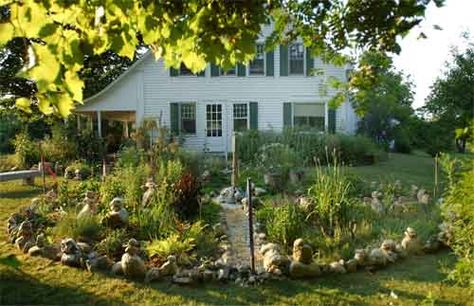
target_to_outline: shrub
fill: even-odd
[[[145,158],[145,153],[143,149],[139,149],[133,146],[128,146],[122,148],[119,153],[119,157],[116,164],[117,167],[120,168],[136,167],[140,165],[139,164],[144,162]]]
[[[72,178],[75,176],[75,172],[78,170],[82,179],[86,179],[92,175],[92,169],[90,166],[83,162],[79,161],[75,161],[66,167],[65,171],[65,177],[68,178]]]
[[[448,185],[445,192],[444,202],[442,206],[442,213],[445,221],[451,225],[453,239],[450,240],[450,246],[459,259],[450,277],[463,285],[469,285],[474,288],[474,236],[472,235],[474,232],[474,169],[472,166],[472,160],[462,161],[456,159],[452,159],[447,156],[442,156],[442,164],[444,169],[447,173]]]
[[[27,132],[24,131],[17,134],[12,143],[15,149],[15,157],[20,168],[24,169],[32,167],[34,164],[38,163],[40,159],[39,148],[35,142],[30,138]]]
[[[361,164],[372,163],[382,157],[382,150],[368,138],[363,136],[335,135],[323,133],[319,131],[309,130],[304,130],[296,128],[286,128],[280,133],[269,131],[247,131],[241,134],[237,138],[237,150],[239,159],[245,163],[256,164],[260,161],[260,156],[258,153],[266,146],[273,143],[281,144],[285,148],[289,148],[293,153],[292,159],[293,165],[304,166],[309,166],[314,165],[316,161],[323,164],[331,162],[331,156],[328,156],[326,152],[337,151],[338,160],[347,164]]]
[[[46,136],[42,142],[42,150],[46,161],[54,162],[58,162],[62,164],[65,164],[77,158],[77,151],[78,149],[77,144],[73,138],[68,135],[67,130],[61,125],[57,124],[52,127],[52,133],[51,137]]]
[[[296,205],[290,202],[284,203],[282,206],[276,207],[267,202],[264,206],[257,211],[256,216],[259,221],[265,227],[268,240],[280,243],[289,248],[290,248],[294,240],[302,236],[307,225],[305,225],[305,216],[302,210]]]
[[[197,216],[199,212],[200,206],[200,184],[196,178],[189,172],[183,175],[176,183],[173,187],[174,195],[174,201],[172,205],[178,217],[184,220],[189,220]]]
[[[17,159],[15,155],[11,154],[12,155],[8,155],[0,156],[0,172],[6,171],[10,171],[10,170],[18,165]]]

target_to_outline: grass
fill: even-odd
[[[435,160],[426,154],[419,153],[415,155],[402,154],[396,153],[389,153],[388,161],[382,161],[373,165],[367,166],[348,167],[348,172],[355,174],[368,181],[380,181],[384,182],[391,181],[400,180],[403,185],[408,186],[412,184],[431,190],[434,188],[435,175],[434,168]],[[441,168],[437,174],[441,175]]]
[[[254,288],[244,288],[231,284],[224,285],[211,283],[185,288],[162,281],[148,285],[119,278],[98,274],[93,274],[77,269],[62,266],[58,263],[41,258],[34,258],[21,254],[10,244],[6,242],[6,231],[2,229],[0,235],[0,305],[11,304],[93,304],[101,305],[214,304],[285,304],[368,305],[418,305],[422,304],[453,305],[471,305],[474,300],[474,292],[444,281],[446,276],[442,271],[441,267],[453,265],[455,258],[448,252],[411,258],[393,265],[374,274],[363,271],[345,275],[322,277],[306,281],[293,281],[269,282]],[[365,167],[355,167],[350,170],[369,179],[385,178],[392,176],[408,183],[427,184],[432,180],[432,160],[428,157],[393,154],[387,162]],[[0,224],[4,225],[9,215],[21,207],[29,203],[30,199],[41,192],[41,186],[22,186],[19,181],[0,183]],[[17,268],[6,265],[6,261],[17,263]],[[392,291],[398,298],[390,297]]]

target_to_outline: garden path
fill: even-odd
[[[227,263],[235,267],[246,265],[250,265],[250,254],[249,247],[250,243],[249,236],[249,230],[248,217],[245,211],[243,210],[241,205],[229,204],[221,204],[223,208],[223,216],[226,224],[227,234],[231,247],[230,256]],[[259,246],[255,244],[255,265],[257,272],[261,266],[261,261],[258,252]]]

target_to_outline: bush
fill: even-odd
[[[141,149],[139,149],[133,146],[126,146],[128,147],[123,147],[120,151],[118,155],[119,157],[116,164],[117,167],[120,168],[137,167],[141,162],[142,164],[145,160],[145,152]]]
[[[444,202],[442,206],[442,212],[444,220],[451,226],[453,239],[450,240],[450,246],[459,259],[454,270],[451,274],[451,278],[464,285],[469,285],[474,288],[474,235],[474,169],[472,166],[472,160],[462,161],[443,156],[441,160],[444,169],[447,173],[448,185],[445,192]]]
[[[57,124],[52,127],[52,137],[46,136],[42,142],[42,150],[46,161],[53,162],[58,162],[62,164],[66,164],[76,159],[77,157],[77,151],[78,149],[77,144],[73,138],[69,135],[66,129],[61,125]]]
[[[74,178],[75,176],[76,171],[79,171],[81,178],[84,179],[89,178],[92,174],[92,168],[88,165],[83,162],[79,161],[75,161],[66,167],[64,172],[66,178]]]
[[[18,165],[21,169],[27,169],[32,167],[33,165],[38,163],[40,159],[39,148],[36,142],[33,141],[29,136],[27,132],[23,131],[23,132],[18,133],[13,141],[13,145],[15,149],[15,157],[17,161]]]
[[[304,231],[306,227],[305,215],[301,209],[296,205],[290,202],[285,202],[282,206],[275,207],[268,202],[264,204],[264,206],[257,211],[256,216],[258,220],[264,227],[266,229],[267,237],[270,241],[281,243],[288,248],[291,248],[294,240],[303,236]]]
[[[196,178],[189,172],[183,175],[176,183],[173,187],[174,195],[174,201],[172,206],[178,217],[182,220],[190,220],[198,215],[200,207],[200,184]]]
[[[382,150],[368,138],[363,136],[337,135],[321,133],[320,131],[304,130],[296,128],[286,128],[280,133],[269,131],[247,131],[241,134],[237,138],[237,151],[240,160],[245,163],[258,164],[260,160],[259,152],[266,146],[275,143],[281,144],[285,148],[289,148],[293,153],[292,159],[293,165],[308,166],[313,166],[317,160],[322,164],[331,162],[331,157],[326,153],[336,151],[340,162],[348,164],[361,164],[372,163],[379,159],[382,155]]]

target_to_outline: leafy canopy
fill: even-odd
[[[1,15],[0,26],[0,47],[15,37],[26,38],[34,55],[32,68],[21,73],[35,81],[38,90],[34,94],[34,98],[41,112],[48,114],[56,112],[66,117],[74,106],[74,102],[81,102],[83,83],[78,74],[84,63],[84,55],[103,54],[107,49],[132,59],[137,46],[142,42],[150,47],[157,59],[162,57],[168,66],[178,67],[181,62],[195,72],[202,70],[209,61],[227,68],[239,62],[247,62],[253,58],[255,51],[255,42],[260,32],[261,25],[272,20],[276,27],[267,42],[267,48],[290,41],[299,36],[314,53],[326,60],[341,64],[346,59],[342,55],[346,48],[367,48],[390,52],[400,52],[396,37],[405,34],[422,20],[427,5],[432,1],[440,6],[444,0],[347,0],[243,0],[239,1],[199,0],[176,1],[172,0],[56,0],[0,0]],[[27,110],[32,100],[19,98],[16,105]]]

